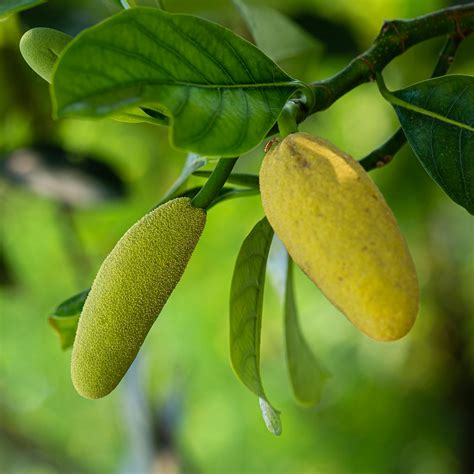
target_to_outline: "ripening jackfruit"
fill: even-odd
[[[127,231],[104,261],[95,279],[81,315],[73,348],[71,370],[72,380],[76,389],[82,396],[93,399],[103,397],[112,391],[120,381],[135,358],[150,329],[181,277],[205,226],[206,218],[205,210],[193,207],[189,198],[177,198],[162,205],[146,215]]]
[[[288,136],[265,156],[260,173],[260,185],[263,207],[270,223],[293,259],[333,304],[343,312],[351,322],[363,332],[376,340],[396,340],[405,335],[413,325],[418,309],[419,291],[415,269],[405,241],[399,230],[396,220],[377,187],[358,163],[326,140],[303,133],[295,133]]]
[[[38,27],[27,31],[22,37],[20,41],[20,50],[23,57],[30,67],[40,76],[51,84],[54,65],[58,57],[67,44],[73,39],[73,37],[60,31],[48,28]]]

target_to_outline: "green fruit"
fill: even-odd
[[[30,67],[40,76],[51,84],[54,65],[58,57],[67,44],[74,38],[60,31],[48,28],[35,28],[26,32],[22,37],[20,41],[20,50],[23,57]]]
[[[270,223],[293,259],[334,305],[342,311],[353,324],[366,334],[377,340],[395,340],[405,335],[413,325],[418,309],[419,292],[415,268],[404,239],[400,232],[396,221],[379,190],[357,162],[327,141],[304,133],[295,133],[288,136],[265,156],[260,173],[260,185],[263,207]]]
[[[99,270],[81,314],[73,349],[71,369],[72,381],[78,393],[87,398],[100,398],[111,392],[120,381],[135,358],[150,329],[181,277],[205,226],[206,211],[193,207],[189,198],[177,198],[162,205],[145,216],[128,230],[105,260]]]

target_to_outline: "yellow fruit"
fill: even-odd
[[[379,190],[359,164],[326,140],[303,133],[295,133],[288,136],[265,156],[260,173],[260,184],[263,207],[270,223],[293,259],[334,305],[342,311],[353,324],[366,334],[377,340],[396,340],[405,335],[413,325],[418,310],[419,290],[413,262],[395,219]]]
[[[177,198],[162,205],[145,216],[127,231],[103,263],[96,277],[80,318],[72,354],[71,374],[74,386],[81,396],[93,399],[103,397],[112,391],[120,381],[135,358],[147,334],[181,277],[205,226],[206,211],[192,206],[189,198]]]
[[[48,82],[51,83],[53,68],[56,61],[59,55],[65,47],[73,38],[69,35],[57,30],[42,27],[32,29],[26,32],[22,37],[20,41],[20,50],[23,57],[30,67],[40,76]]]

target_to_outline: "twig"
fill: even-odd
[[[374,79],[375,73],[380,72],[396,57],[403,53],[412,46],[429,39],[445,35],[453,36],[461,40],[474,31],[474,2],[468,4],[443,9],[427,15],[407,20],[396,20],[385,22],[380,33],[370,48],[354,59],[342,70],[330,78],[316,82],[311,85],[316,96],[315,104],[309,112],[309,114],[326,109],[342,96],[359,85]]]
[[[366,171],[382,167],[391,162],[395,155],[403,146],[406,142],[406,138],[402,128],[399,128],[391,137],[380,146],[371,152],[359,162]],[[431,76],[432,78],[444,75],[449,69],[454,60],[455,55],[462,40],[456,33],[447,39],[441,51],[436,65]]]

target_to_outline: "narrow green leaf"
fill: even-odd
[[[326,381],[329,375],[320,364],[309,347],[302,333],[298,318],[294,294],[293,281],[293,264],[289,258],[287,271],[285,305],[285,332],[287,359],[290,379],[295,397],[302,405],[309,406],[315,406],[320,400],[321,392]]]
[[[209,209],[221,202],[231,199],[245,197],[249,197],[254,196],[259,194],[259,191],[256,189],[242,189],[230,187],[223,187],[220,191],[214,200],[210,204],[207,209]]]
[[[5,15],[14,13],[22,11],[28,9],[32,8],[46,2],[46,0],[2,0],[0,3],[0,17]]]
[[[178,196],[181,191],[183,186],[194,172],[208,163],[208,161],[205,157],[192,153],[190,153],[187,158],[183,168],[179,176],[173,184],[168,190],[165,194],[161,200],[158,205],[160,205]]]
[[[54,73],[52,89],[54,108],[58,116],[78,116],[95,117],[109,115],[138,105],[151,106],[171,117],[170,138],[176,147],[204,155],[230,157],[244,153],[258,144],[272,127],[289,97],[305,85],[286,74],[256,47],[219,25],[193,16],[167,13],[158,9],[138,7],[123,11],[84,31],[73,40],[60,57]]]
[[[303,55],[315,57],[321,53],[322,47],[318,41],[285,15],[274,9],[269,7],[246,2],[239,0],[234,0],[235,5],[237,6],[252,35],[256,45],[266,54],[277,63],[283,63],[287,60]]]
[[[278,412],[269,402],[264,390],[260,373],[260,345],[261,325],[266,263],[273,235],[273,231],[266,218],[262,218],[254,227],[242,244],[236,263],[231,286],[230,305],[230,348],[232,365],[238,377],[249,389],[265,402],[260,402],[263,416],[268,429],[274,434],[279,434],[281,430]]]
[[[463,75],[449,75],[424,81],[395,92],[391,93],[397,100],[393,105],[408,141],[414,152],[427,172],[453,200],[474,215],[474,77]]]
[[[259,179],[257,175],[248,174],[240,173],[232,173],[227,179],[227,183],[259,189]],[[213,171],[197,171],[193,173],[194,176],[203,177],[209,177]]]
[[[90,289],[88,289],[77,294],[66,300],[58,306],[48,318],[49,323],[54,329],[60,337],[61,347],[63,350],[72,346],[74,341],[75,336],[80,315],[86,299],[89,293]]]

